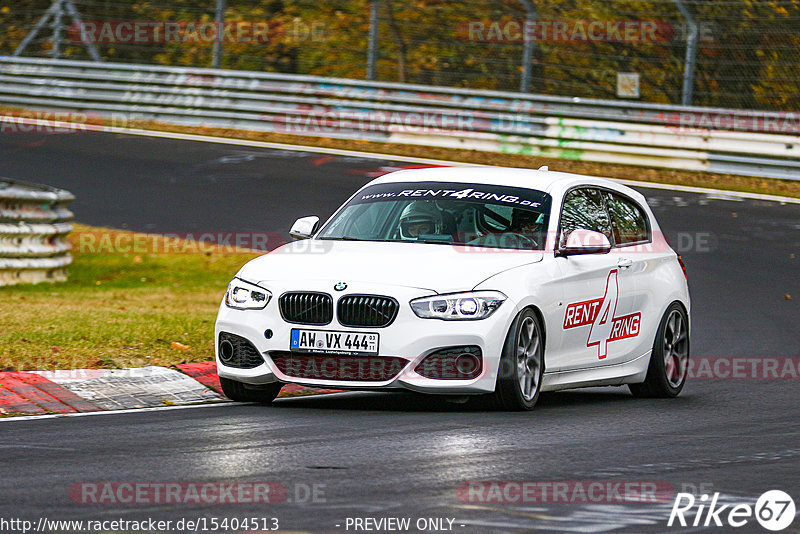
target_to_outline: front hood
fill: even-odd
[[[488,278],[508,269],[541,261],[543,256],[542,252],[505,250],[435,244],[303,240],[287,244],[246,264],[237,275],[241,278],[253,282],[278,281],[296,283],[301,290],[303,281],[320,280],[351,283],[358,282],[419,288],[441,293],[469,290]]]

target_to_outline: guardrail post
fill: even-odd
[[[380,7],[380,0],[372,0],[371,5],[369,36],[367,66],[367,80],[375,80],[375,71],[377,55],[378,41],[378,28],[379,20],[378,16]]]
[[[52,26],[53,31],[51,56],[56,59],[61,58],[61,43],[63,36],[63,17],[64,13],[63,6],[63,0],[54,0],[54,4],[56,7],[53,17]]]
[[[216,5],[215,24],[216,22],[216,38],[213,47],[213,68],[220,68],[222,52],[223,27],[225,20],[226,0],[217,0]]]
[[[520,86],[520,92],[529,92],[530,88],[531,74],[531,65],[533,57],[533,49],[535,42],[534,36],[528,35],[529,31],[533,31],[536,17],[536,10],[532,0],[520,0],[525,7],[526,11],[526,16],[525,27],[522,33],[524,45],[522,64],[522,72]]]
[[[73,4],[71,0],[54,0],[49,7],[27,35],[24,38],[12,54],[12,56],[20,56],[25,49],[32,41],[45,25],[52,19],[51,26],[53,29],[53,48],[50,54],[57,58],[60,57],[63,26],[64,7],[72,18],[73,22],[77,24],[80,31],[82,43],[86,46],[93,60],[100,63],[102,60],[96,48],[92,42],[87,39],[82,30],[83,24],[78,11]]]
[[[97,62],[103,62],[98,51],[92,42],[85,37],[83,30],[83,23],[79,13],[73,4],[71,0],[63,0],[67,10],[73,20],[73,22],[77,24],[81,34],[81,41],[87,48],[93,60]]]
[[[682,15],[686,18],[689,30],[687,37],[687,42],[682,92],[682,105],[687,106],[692,105],[696,56],[698,36],[698,25],[692,14],[685,6],[681,0],[673,0]]]
[[[22,41],[15,50],[12,55],[15,56],[19,56],[35,37],[53,15],[57,7],[56,3],[52,3],[43,15],[37,22],[28,34],[24,37]]]

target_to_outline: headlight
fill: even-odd
[[[230,308],[243,310],[252,309],[264,309],[272,296],[269,291],[254,284],[235,278],[234,278],[228,286],[225,296],[225,304]]]
[[[419,318],[432,318],[446,320],[479,320],[490,316],[507,298],[503,293],[496,291],[481,291],[475,292],[433,296],[416,299],[410,303],[412,309]]]

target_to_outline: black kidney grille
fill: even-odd
[[[339,323],[345,326],[364,327],[385,327],[391,324],[397,316],[399,306],[397,301],[391,297],[368,295],[347,295],[338,300],[337,313]]]
[[[333,315],[333,305],[331,296],[323,293],[301,292],[290,292],[281,296],[280,301],[280,311],[283,318],[286,322],[314,325],[325,325],[331,322]]]

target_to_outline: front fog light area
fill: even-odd
[[[229,285],[225,295],[225,305],[231,308],[243,310],[250,309],[264,309],[270,300],[272,295],[269,291],[254,284],[235,278]]]
[[[461,346],[447,348],[438,350],[428,355],[415,367],[414,371],[425,378],[445,380],[462,380],[478,378],[481,374],[483,369],[482,352],[480,346]]]
[[[415,314],[421,318],[430,318],[446,320],[479,320],[490,316],[508,298],[503,293],[496,291],[481,291],[475,292],[446,295],[440,295],[412,300],[410,305]]]
[[[244,369],[251,369],[264,364],[264,359],[252,343],[247,339],[237,335],[225,332],[220,332],[218,340],[218,349],[219,359],[225,366]]]

